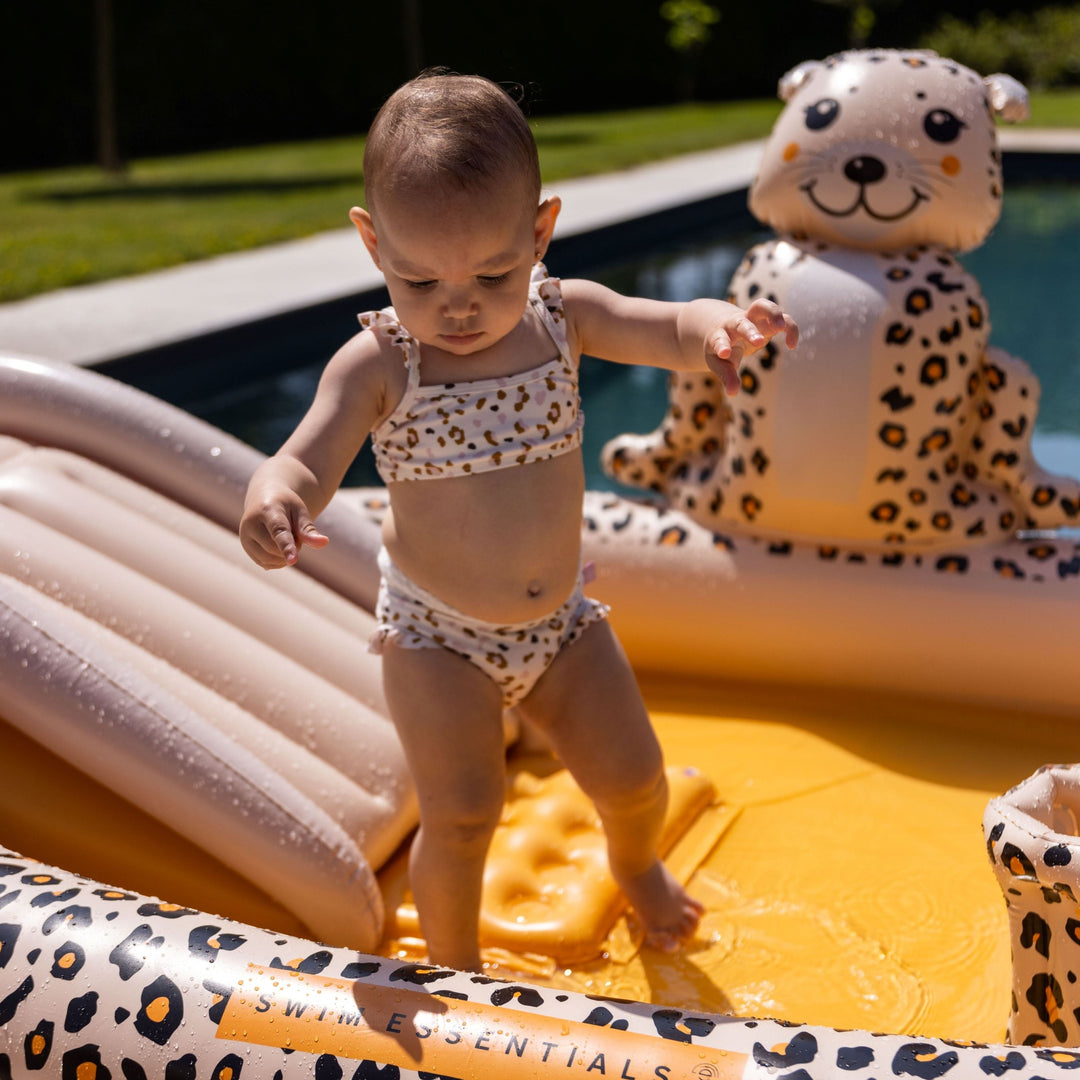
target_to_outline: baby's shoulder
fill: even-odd
[[[561,283],[562,308],[568,340],[573,344],[589,337],[589,330],[604,321],[616,321],[626,314],[619,305],[624,307],[633,301],[594,281],[585,279],[563,279]]]
[[[561,324],[562,330],[575,354],[579,351],[576,347],[579,336],[579,326],[583,312],[587,312],[595,298],[594,289],[603,288],[586,279],[565,278],[554,279],[554,287],[547,297],[541,292],[542,297],[549,312],[557,323]]]
[[[335,383],[348,393],[376,394],[380,399],[397,402],[404,392],[408,379],[407,365],[403,360],[403,351],[400,335],[407,333],[395,321],[382,319],[367,323],[366,316],[361,316],[361,329],[339,347],[328,363],[323,376],[324,380]]]
[[[367,351],[371,356],[394,362],[398,365],[407,364],[419,356],[419,343],[398,320],[392,308],[361,313],[357,317],[361,328],[360,333],[351,339],[358,349]]]

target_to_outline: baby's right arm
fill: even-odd
[[[313,523],[331,499],[370,430],[390,411],[400,392],[385,353],[375,334],[366,330],[353,337],[332,358],[321,376],[313,403],[285,445],[257,469],[249,482],[239,530],[241,542],[248,555],[265,570],[294,564],[304,543],[320,549],[330,541]]]

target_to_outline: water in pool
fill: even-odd
[[[1014,185],[1006,195],[1003,216],[987,243],[961,259],[980,282],[990,310],[993,343],[1028,362],[1042,382],[1042,402],[1033,441],[1037,457],[1050,470],[1080,476],[1080,331],[1068,318],[1080,300],[1075,267],[1076,252],[1080,249],[1080,191],[1063,184]],[[725,295],[728,280],[748,247],[770,234],[764,231],[705,235],[613,265],[595,266],[582,273],[623,292],[669,300]],[[667,372],[600,362],[586,356],[582,364],[581,389],[587,419],[584,445],[587,484],[590,489],[618,489],[597,464],[605,441],[622,432],[649,432],[657,426],[666,409]],[[311,400],[325,355],[289,372],[250,382],[211,397],[176,400],[182,407],[271,454],[284,441]],[[366,486],[379,483],[368,448],[364,448],[346,479],[347,484]],[[560,273],[557,258],[548,265],[554,274]]]

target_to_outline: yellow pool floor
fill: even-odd
[[[1009,942],[1004,902],[990,869],[980,823],[986,803],[1046,762],[1080,759],[1080,738],[1072,723],[988,709],[889,698],[645,681],[644,688],[669,764],[695,766],[711,777],[732,820],[689,884],[708,909],[696,941],[675,958],[650,951],[532,974],[533,980],[573,989],[706,1010],[830,1025],[991,1041],[1003,1040],[1010,994]]]
[[[986,802],[1047,763],[1080,760],[1080,726],[1072,720],[894,698],[643,679],[643,686],[669,765],[696,767],[713,780],[724,815],[722,835],[690,879],[690,889],[708,909],[693,945],[674,957],[650,951],[614,950],[609,957],[567,967],[540,964],[523,974],[527,981],[702,1010],[875,1030],[998,1042],[1005,1034],[1010,988],[1006,911],[987,859],[980,823]],[[311,935],[293,916],[220,863],[0,721],[0,844],[107,882],[280,931]],[[389,868],[379,875],[386,892],[401,886]]]

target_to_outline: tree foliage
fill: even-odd
[[[823,58],[850,45],[852,3],[872,7],[873,24],[858,24],[869,45],[908,47],[937,22],[942,0],[837,0],[829,4],[800,0],[746,0],[739,4],[702,0],[672,0],[674,20],[663,17],[660,0],[588,0],[547,6],[539,18],[535,7],[498,0],[471,0],[464,20],[461,6],[438,0],[392,0],[368,4],[311,0],[299,5],[288,0],[109,0],[113,11],[115,128],[119,156],[131,160],[162,154],[360,133],[368,127],[380,103],[423,62],[525,86],[525,102],[532,117],[668,104],[689,94],[706,101],[771,97],[782,74],[804,60]],[[95,159],[95,0],[51,0],[47,3],[0,3],[0,40],[6,46],[1,74],[7,89],[0,171],[91,161]],[[1003,22],[1028,9],[1024,0],[946,0],[956,18],[974,20],[984,8]],[[1064,50],[1067,32],[1053,31],[1047,49]],[[709,13],[723,7],[722,33]],[[1058,82],[1064,75],[1045,76],[1041,65],[1034,77]],[[1013,60],[991,66],[1019,69]]]
[[[819,0],[819,2],[842,8],[849,12],[848,31],[848,45],[852,48],[862,48],[868,44],[878,20],[877,9],[894,6],[897,0]]]
[[[1027,12],[1016,12],[1003,16],[983,11],[974,22],[968,22],[951,15],[943,15],[932,30],[922,37],[920,44],[968,65],[983,74],[1006,72],[1035,88],[1045,88],[1080,85],[1080,3],[1069,6],[1050,6]]]
[[[720,11],[703,0],[664,0],[660,7],[660,15],[669,25],[666,38],[668,44],[677,52],[683,53],[700,50],[712,36],[711,26],[716,24],[720,19]]]

